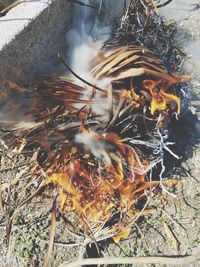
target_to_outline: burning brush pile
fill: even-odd
[[[171,120],[177,117],[181,111],[179,94],[177,85],[186,81],[190,78],[179,73],[169,73],[165,66],[156,54],[143,46],[127,45],[128,46],[103,47],[98,50],[96,55],[91,55],[90,64],[90,74],[92,82],[85,80],[67,66],[62,57],[61,60],[74,76],[68,77],[47,77],[34,89],[32,106],[22,121],[4,129],[4,138],[11,148],[21,147],[22,151],[30,154],[37,153],[37,161],[40,167],[36,173],[36,177],[43,174],[42,186],[54,189],[56,194],[55,208],[67,221],[72,213],[74,219],[70,222],[77,225],[80,231],[94,242],[109,238],[113,238],[116,243],[122,238],[129,236],[133,223],[142,215],[149,212],[146,208],[147,194],[159,186],[166,191],[165,184],[171,185],[175,181],[164,181],[163,174],[165,169],[163,158],[166,149],[174,158],[178,156],[168,147],[173,144],[168,141],[168,126]],[[30,91],[24,89],[17,92],[30,97]]]

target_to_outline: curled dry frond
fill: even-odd
[[[93,68],[91,72],[98,80],[107,77],[111,77],[113,84],[121,82],[121,88],[125,89],[129,91],[129,96],[134,101],[141,104],[144,97],[149,95],[148,100],[151,99],[151,114],[154,115],[156,111],[165,111],[169,112],[169,105],[173,105],[177,113],[180,114],[180,98],[175,95],[172,86],[190,80],[190,76],[177,73],[169,73],[165,66],[155,53],[142,46],[124,46],[115,48],[110,51],[100,51],[99,55],[93,62]]]

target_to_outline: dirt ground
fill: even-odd
[[[148,196],[149,199],[148,206],[152,211],[150,215],[140,218],[136,223],[129,238],[117,244],[113,243],[111,240],[100,244],[102,256],[163,256],[192,255],[200,251],[200,145],[199,141],[200,133],[200,53],[196,51],[200,40],[200,7],[191,5],[197,1],[191,1],[190,5],[184,5],[178,24],[179,30],[177,34],[185,35],[182,44],[188,52],[188,58],[183,68],[192,75],[192,81],[186,88],[185,92],[188,96],[189,108],[182,107],[184,111],[180,119],[173,127],[171,138],[176,141],[175,151],[181,156],[181,160],[171,162],[171,169],[167,176],[179,180],[178,184],[173,188],[167,188],[171,193],[163,192],[153,193]],[[45,191],[35,199],[23,207],[15,217],[13,221],[9,261],[9,265],[5,265],[7,248],[5,235],[6,221],[0,213],[0,267],[9,266],[42,266],[46,255],[50,233],[52,198],[52,192]],[[4,197],[7,203],[11,202],[11,205],[16,205],[19,199],[28,196],[37,189],[40,183],[39,179],[33,182],[31,178],[37,165],[34,158],[31,159],[24,156],[19,156],[9,152],[5,146],[1,143],[1,174],[0,178],[4,183],[9,181],[14,178],[19,178],[17,185],[13,191]],[[70,227],[60,219],[57,223],[57,229],[53,253],[51,257],[51,262],[50,266],[56,267],[63,262],[75,260],[84,257],[95,257],[96,251],[94,246],[84,246],[84,237],[70,231]],[[190,265],[193,266],[200,266],[200,261]],[[29,168],[23,166],[27,160],[29,163]],[[25,184],[31,184],[31,186],[25,188]],[[146,266],[163,266],[158,264]],[[168,11],[160,11],[164,13]]]

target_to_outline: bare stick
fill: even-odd
[[[67,262],[60,265],[58,266],[61,267],[75,267],[85,265],[100,265],[107,264],[105,265],[122,264],[143,264],[141,265],[148,264],[163,264],[180,266],[185,265],[189,265],[189,264],[197,262],[200,258],[200,252],[194,255],[181,257],[182,256],[168,257],[130,257],[118,258],[114,257],[104,258],[97,258],[83,259],[79,261],[68,263]]]

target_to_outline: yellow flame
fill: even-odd
[[[172,94],[166,93],[164,89],[164,87],[162,87],[162,81],[144,80],[143,83],[144,88],[150,91],[152,99],[151,104],[151,114],[154,115],[156,111],[163,111],[167,110],[168,106],[168,104],[175,104],[177,111],[178,115],[180,112],[180,98]]]

